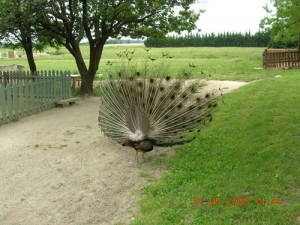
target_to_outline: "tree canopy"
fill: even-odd
[[[33,50],[42,50],[48,45],[53,43],[47,36],[43,36],[40,29],[38,28],[37,23],[38,13],[43,6],[39,4],[34,1],[16,0],[2,0],[0,3],[0,40],[3,45],[12,49],[23,48],[25,51],[28,61],[31,72],[36,72],[36,67],[33,56]]]
[[[22,46],[26,52],[31,71],[36,71],[32,52],[34,48],[40,49],[47,44],[57,44],[66,47],[73,56],[75,60],[82,79],[81,89],[81,93],[91,93],[93,89],[93,81],[99,65],[103,50],[104,45],[109,38],[132,37],[130,38],[157,37],[162,37],[171,32],[175,32],[179,33],[185,30],[190,31],[196,28],[195,24],[201,14],[190,9],[190,5],[196,2],[195,0],[88,0],[37,0],[33,1],[17,0],[0,0],[0,39],[14,48]],[[80,47],[80,42],[88,40],[90,52],[88,65],[83,59]]]
[[[265,10],[269,15],[261,21],[261,27],[262,27],[270,31],[272,37],[275,42],[279,42],[290,43],[298,41],[298,48],[300,51],[300,0],[269,0],[272,6],[268,5],[265,6]]]
[[[49,35],[51,34],[59,44],[65,46],[74,57],[82,79],[81,93],[91,93],[93,86],[92,85],[102,54],[104,44],[108,38],[131,37],[131,38],[146,37],[161,37],[172,31],[179,32],[185,30],[192,31],[195,27],[195,22],[199,19],[199,14],[190,9],[190,5],[196,1],[190,0],[153,0],[149,1],[143,0],[105,0],[101,1],[95,0],[42,0],[45,7],[41,13],[40,11],[39,23]],[[88,40],[90,51],[89,64],[84,63],[79,44],[84,39]]]

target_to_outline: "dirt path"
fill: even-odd
[[[95,97],[81,99],[75,106],[54,109],[23,118],[17,122],[6,125],[0,127],[0,224],[7,225],[55,225],[70,224],[78,225],[107,224],[122,223],[126,224],[138,214],[138,202],[139,196],[138,191],[148,183],[161,175],[164,170],[164,161],[168,159],[173,150],[164,148],[157,148],[146,156],[147,163],[137,164],[133,150],[112,143],[100,133],[97,122],[99,102],[99,98]],[[218,89],[220,85],[227,92],[244,84],[235,82],[212,82],[208,88]]]

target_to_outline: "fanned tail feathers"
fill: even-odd
[[[101,90],[102,94],[99,115],[99,124],[105,135],[119,142],[125,139],[138,142],[147,139],[159,144],[165,144],[177,142],[185,139],[187,133],[196,129],[199,130],[206,120],[211,120],[211,115],[217,104],[214,95],[209,93],[201,94],[202,83],[195,81],[187,80],[188,76],[184,74],[181,78],[172,79],[168,76],[151,78],[141,77],[140,72],[133,76],[127,76],[123,77],[119,74],[118,79],[109,78],[101,83]]]

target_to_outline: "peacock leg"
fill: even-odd
[[[138,160],[138,151],[136,151],[136,157],[137,163],[139,163]]]

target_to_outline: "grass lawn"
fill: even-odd
[[[163,62],[171,66],[169,71],[171,75],[176,75],[183,70],[190,70],[194,77],[203,77],[207,79],[228,80],[238,80],[247,81],[268,78],[278,74],[278,71],[256,69],[262,66],[262,58],[263,48],[237,48],[233,47],[215,48],[200,48],[193,47],[189,48],[154,48],[149,51],[149,56],[157,59],[155,63]],[[72,73],[78,73],[77,67],[73,58],[66,49],[62,48],[60,50],[48,49],[45,51],[48,55],[36,57],[36,62],[38,70],[68,70]],[[148,57],[147,53],[140,44],[135,46],[106,46],[103,53],[98,72],[100,74],[104,74],[112,68],[106,64],[108,60],[112,62],[114,67],[120,63],[120,59],[116,54],[127,49],[131,51],[135,50],[132,60],[141,61]],[[0,58],[0,66],[4,65],[19,64],[23,65],[28,69],[27,61],[22,52],[18,51],[19,56],[23,54],[23,57],[14,59]],[[84,59],[88,64],[89,51],[88,46],[81,46]],[[299,71],[291,70],[281,70],[280,75],[291,74],[297,74]],[[167,53],[174,58],[168,59],[163,58],[162,53]],[[189,67],[189,64],[197,66],[193,68]],[[0,50],[4,54],[8,50]]]
[[[256,224],[283,225],[300,224],[300,85],[300,70],[298,75],[289,75],[278,78],[272,78],[252,83],[224,96],[225,104],[221,103],[212,121],[197,137],[193,142],[179,147],[169,165],[168,171],[163,178],[143,190],[141,204],[142,215],[133,222],[134,225],[147,224],[158,224],[163,225],[176,224],[193,224],[218,225],[243,224],[252,225]]]

